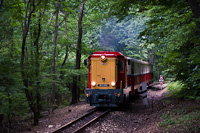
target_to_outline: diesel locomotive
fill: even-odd
[[[147,85],[153,82],[153,65],[147,62],[128,57],[125,57],[122,53],[118,52],[103,51],[99,51],[94,53],[88,57],[88,85],[86,85],[85,94],[85,99],[88,104],[89,102],[91,106],[104,107],[116,107],[126,102],[130,96],[134,95],[136,93],[141,89],[142,83],[146,81]]]

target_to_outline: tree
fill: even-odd
[[[22,50],[21,59],[21,72],[23,83],[25,88],[24,88],[27,99],[30,107],[34,114],[34,125],[37,125],[40,114],[40,103],[39,84],[39,78],[38,80],[39,74],[39,48],[38,43],[40,35],[41,30],[40,26],[41,16],[41,11],[40,9],[40,14],[38,20],[38,29],[37,34],[35,30],[34,35],[35,39],[34,44],[34,45],[36,48],[35,61],[36,59],[35,66],[36,64],[35,71],[37,81],[36,89],[36,94],[33,95],[33,93],[31,89],[30,91],[30,86],[33,86],[32,81],[31,81],[28,73],[29,73],[26,67],[29,67],[26,65],[25,67],[24,60],[25,62],[25,57],[28,57],[28,55],[26,47],[26,42],[27,36],[29,32],[32,15],[35,11],[36,13],[36,7],[38,7],[40,5],[41,1],[42,0],[40,0],[37,2],[34,0],[33,1],[29,0],[28,1],[24,1],[25,7],[25,13],[24,22],[22,25],[22,31],[23,35],[22,44],[21,52]],[[37,102],[35,102],[34,103],[35,97]],[[28,61],[27,59],[26,63]]]
[[[81,43],[83,31],[82,30],[82,21],[83,17],[84,5],[84,0],[82,0],[81,5],[80,11],[79,13],[78,28],[79,34],[77,43],[76,58],[76,69],[80,69],[81,55]],[[80,74],[79,76],[75,75],[74,74],[73,84],[72,95],[72,99],[71,104],[77,103],[79,100],[80,92],[80,88],[81,87],[77,86],[77,81],[81,82],[80,81]]]
[[[116,2],[111,13],[114,14],[120,14],[119,18],[122,19],[128,15],[137,13],[142,11],[147,13],[151,19],[147,22],[147,26],[145,30],[140,34],[141,39],[148,45],[155,44],[157,52],[156,54],[161,57],[160,63],[163,67],[169,74],[173,74],[176,78],[176,80],[180,80],[184,84],[186,89],[183,89],[184,95],[188,94],[194,96],[198,96],[200,87],[199,80],[199,66],[197,62],[199,61],[198,54],[199,48],[199,39],[200,41],[199,32],[199,19],[200,15],[199,12],[200,6],[198,0],[191,1],[193,0],[184,1],[186,0],[179,0],[174,1],[170,0],[150,1],[139,1],[121,0]]]
[[[55,81],[56,77],[55,73],[56,75],[55,70],[55,63],[56,49],[57,42],[58,30],[58,22],[59,8],[60,4],[59,6],[59,0],[56,1],[56,6],[55,11],[56,9],[55,13],[56,12],[55,29],[54,36],[54,43],[53,54],[52,69],[52,86],[51,97],[52,111],[52,113],[55,108],[55,103],[56,105],[55,100]]]

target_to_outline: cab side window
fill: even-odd
[[[118,62],[118,68],[120,72],[124,71],[124,62],[121,58]]]

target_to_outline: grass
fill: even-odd
[[[200,132],[200,112],[199,108],[189,108],[191,109],[186,108],[182,108],[177,110],[174,109],[167,113],[163,113],[163,115],[161,117],[161,122],[159,124],[160,127],[163,131],[168,132],[174,132],[172,131],[181,132]]]
[[[169,95],[175,97],[175,98],[184,99],[199,100],[200,100],[200,94],[197,88],[196,89],[192,88],[193,89],[189,88],[188,88],[183,84],[179,81],[175,81],[177,82],[172,82],[168,83],[167,89],[169,93]]]
[[[184,85],[182,84],[180,83],[182,82],[177,81],[176,82],[172,82],[168,83],[167,88],[167,89],[169,93],[169,95],[178,96],[182,89]]]
[[[173,116],[171,114],[169,115],[165,113],[161,116],[161,119],[164,120],[160,122],[159,125],[159,126],[163,127],[161,126],[170,126],[170,125],[175,123],[173,119]]]
[[[200,107],[198,104],[200,102],[196,102],[197,104],[187,104],[187,102],[181,106],[182,107],[174,105],[176,108],[174,108],[167,112],[163,113],[161,117],[161,121],[159,123],[159,127],[165,132],[187,132],[191,133],[195,132],[200,132]],[[169,92],[169,96],[176,98],[172,100],[175,100],[177,97],[180,101],[180,99],[184,99],[183,101],[188,100],[192,102],[195,100],[195,101],[200,100],[200,97],[198,97],[192,92],[196,92],[189,89],[186,91],[184,84],[180,84],[182,83],[178,81],[174,82],[172,82],[168,83],[167,90]],[[169,105],[174,102],[171,100],[173,99],[165,99],[163,102]],[[177,103],[181,105],[181,101]]]

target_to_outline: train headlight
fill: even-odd
[[[102,55],[101,58],[102,61],[106,61],[106,56],[104,55]]]
[[[93,86],[97,85],[95,84],[97,83],[93,81],[91,84]]]
[[[111,84],[114,88],[115,85],[115,82],[111,82]]]

